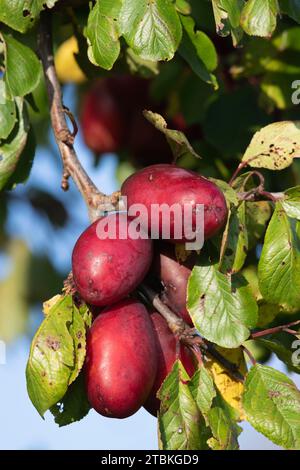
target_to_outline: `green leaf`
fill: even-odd
[[[11,181],[11,178],[21,158],[26,145],[29,129],[29,124],[26,109],[22,98],[16,98],[16,103],[18,115],[18,120],[13,130],[10,134],[8,139],[1,142],[0,147],[0,191]]]
[[[300,23],[300,5],[298,0],[279,0],[280,9],[281,11],[289,16],[297,22]]]
[[[207,414],[211,408],[213,401],[216,395],[216,391],[214,385],[213,379],[209,371],[202,365],[196,372],[192,378],[190,384],[190,388],[194,399],[198,407],[205,419],[208,424]]]
[[[242,38],[243,32],[240,26],[240,20],[241,12],[245,2],[242,0],[212,0],[213,10],[216,25],[216,29],[217,33],[221,36],[226,36],[231,33],[233,41],[233,45],[236,46]]]
[[[248,161],[251,167],[262,168],[273,170],[281,170],[291,165],[294,158],[299,157],[300,153],[300,122],[296,121],[283,121],[270,124],[255,133],[241,161]]]
[[[213,11],[216,25],[216,32],[221,36],[225,37],[229,35],[230,33],[230,25],[228,19],[228,13],[221,7],[220,2],[219,0],[212,0]]]
[[[291,343],[289,347],[284,344],[276,335],[264,338],[258,340],[258,343],[263,345],[269,350],[274,353],[275,353],[278,358],[287,365],[290,370],[299,374],[300,372],[300,362],[298,358],[299,355],[297,353],[294,355],[296,348],[291,347],[296,338],[292,338]],[[298,348],[300,344],[299,342]]]
[[[86,337],[85,322],[81,312],[77,312],[77,308],[73,316],[73,321],[69,328],[69,331],[74,341],[74,368],[71,375],[69,379],[69,384],[71,384],[78,376],[83,366],[85,358],[86,350]]]
[[[78,332],[83,336],[79,339],[82,341],[85,333],[82,328],[82,324],[79,320],[80,313],[74,304],[71,296],[61,297],[52,307],[36,333],[31,345],[30,354],[28,361],[26,370],[27,388],[29,396],[33,404],[41,416],[51,407],[64,397],[69,384],[73,381],[78,374],[83,361],[82,356],[78,357]]]
[[[36,146],[36,142],[35,135],[31,127],[28,132],[25,146],[22,151],[18,158],[17,163],[13,172],[7,181],[5,185],[5,190],[10,190],[15,188],[17,184],[26,182],[30,174],[35,154]]]
[[[300,220],[300,186],[298,186],[289,189],[285,191],[284,195],[284,199],[282,202],[282,206],[288,216],[289,217],[294,218],[298,220]]]
[[[215,148],[219,151],[222,158],[232,161],[233,158],[240,158],[241,149],[246,148],[255,130],[267,124],[270,119],[262,109],[258,105],[257,93],[255,87],[247,85],[241,86],[232,91],[215,95],[206,113],[205,120],[202,128],[205,139]],[[247,109],[247,112],[242,113],[240,109]]]
[[[279,12],[278,0],[248,0],[245,5],[242,11],[241,18],[241,24],[245,32],[250,35],[265,37],[270,37],[273,33],[276,27],[277,15]]]
[[[199,411],[189,388],[189,383],[190,379],[181,362],[177,359],[170,373],[163,383],[157,395],[161,401],[161,406],[158,420],[161,443],[164,450],[199,450],[207,448],[203,430],[205,426],[204,420]]]
[[[10,35],[2,33],[5,43],[5,74],[4,76],[6,84],[10,92],[15,96],[25,96],[34,90],[37,86],[40,80],[42,71],[41,65],[35,53],[28,47],[18,41]]]
[[[238,442],[237,438],[240,432],[240,427],[232,420],[228,417],[223,409],[219,407],[214,407],[208,412],[209,425],[212,431],[213,437],[208,440],[208,446],[214,450],[238,450],[239,448]]]
[[[179,48],[179,52],[182,56],[189,64],[196,75],[204,81],[212,85],[216,88],[218,87],[216,77],[211,72],[216,69],[218,62],[217,54],[214,45],[208,36],[203,31],[195,31],[195,23],[192,17],[181,15],[181,20],[183,27],[183,34],[182,41]]]
[[[4,23],[13,29],[23,33],[33,26],[40,13],[45,7],[52,8],[58,0],[1,0],[0,11],[0,21]]]
[[[257,304],[246,281],[242,276],[236,275],[226,275],[220,272],[217,265],[207,261],[203,261],[193,268],[188,284],[188,309],[191,316],[196,327],[203,336],[213,342],[226,348],[234,348],[239,346],[249,337],[250,333],[249,328],[255,327],[257,320]]]
[[[288,217],[283,208],[281,203],[277,202],[274,212],[266,232],[264,243],[258,267],[259,287],[264,299],[271,303],[286,304],[293,307],[299,306],[300,300],[300,244],[299,235],[297,232],[296,220]]]
[[[292,380],[291,380],[282,373],[270,367],[256,364],[249,372],[245,383],[245,390],[243,398],[243,405],[246,413],[247,419],[254,428],[275,443],[289,449],[300,449],[300,394]]]
[[[229,215],[222,239],[220,257],[220,271],[231,274],[239,271],[243,266],[247,255],[248,247],[248,232],[246,224],[246,203],[242,202],[238,207],[232,206],[230,209]]]
[[[201,158],[195,151],[183,133],[180,131],[169,129],[167,128],[167,124],[163,117],[159,114],[148,110],[143,111],[144,117],[160,131],[165,135],[170,146],[172,150],[175,160],[181,157],[186,155],[190,155],[197,158]]]
[[[271,204],[267,201],[255,201],[251,202],[246,202],[245,223],[246,223],[248,239],[248,247],[250,251],[263,236],[266,230],[267,224],[271,216]]]
[[[176,6],[177,11],[185,15],[191,14],[191,6],[188,1],[189,0],[176,0],[175,4]]]
[[[137,74],[143,77],[147,78],[151,78],[159,74],[159,68],[158,63],[140,58],[139,56],[134,53],[132,49],[127,48],[126,53],[126,61],[130,70],[132,74]]]
[[[209,177],[209,180],[213,182],[220,188],[224,195],[227,202],[227,205],[229,209],[231,205],[237,206],[239,202],[236,192],[227,182],[215,178]]]
[[[91,408],[86,395],[84,380],[84,375],[81,373],[75,381],[75,382],[71,384],[63,398],[56,404],[52,406],[50,410],[54,417],[57,424],[61,427],[72,423],[80,420],[86,416]]]
[[[117,0],[113,2],[109,0],[98,0],[90,12],[87,25],[85,32],[89,44],[88,53],[89,58],[92,63],[108,70],[112,68],[120,53],[120,43],[119,38],[120,36],[118,18],[122,4],[122,0]]]
[[[182,32],[181,24],[174,3],[169,0],[123,0],[123,4],[119,16],[119,23],[121,32],[128,44],[133,50],[138,55],[142,58],[153,61],[160,60],[170,60],[174,55],[178,47],[181,40]]]
[[[7,96],[5,82],[2,80],[0,80],[0,141],[7,138],[12,130],[15,124],[16,120],[16,109],[15,102]]]
[[[219,0],[219,3],[222,8],[228,13],[228,18],[232,27],[237,29],[240,25],[240,19],[242,8],[245,4],[246,3],[242,0]]]
[[[263,328],[272,323],[275,318],[281,313],[281,306],[277,304],[271,303],[262,298],[258,299],[258,317],[257,328]]]
[[[208,443],[210,447],[216,450],[234,450],[239,448],[237,438],[241,431],[240,427],[236,423],[236,412],[224,399],[215,387],[211,373],[203,366],[194,374],[190,384],[190,388],[195,401],[197,405],[204,417],[207,425],[210,427],[211,435],[207,431]]]

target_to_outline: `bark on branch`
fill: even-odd
[[[51,122],[56,141],[61,155],[63,167],[62,189],[68,190],[68,178],[71,177],[82,195],[88,207],[91,219],[95,219],[102,211],[109,210],[117,201],[117,195],[108,196],[101,192],[95,185],[82,166],[78,158],[73,146],[77,128],[75,120],[70,112],[63,104],[63,100],[60,83],[57,77],[54,61],[52,39],[51,12],[43,12],[41,15],[38,33],[38,48],[43,67],[46,83],[49,102]],[[71,132],[67,124],[66,115],[70,118],[74,130]]]

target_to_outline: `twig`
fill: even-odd
[[[257,362],[254,357],[250,350],[244,346],[242,346],[242,348],[250,360],[250,361],[252,365],[256,365],[257,363]]]
[[[233,186],[233,184],[239,174],[251,161],[256,160],[258,157],[263,156],[269,156],[269,154],[261,152],[253,156],[247,160],[245,161],[240,162],[238,166],[234,172],[228,183],[230,185],[228,186]]]
[[[68,190],[68,179],[71,176],[82,195],[88,207],[92,219],[97,218],[99,212],[111,209],[111,197],[106,195],[99,191],[82,166],[77,156],[73,146],[74,140],[77,130],[77,126],[74,118],[71,112],[64,106],[60,84],[55,69],[53,53],[51,23],[51,12],[44,11],[41,15],[38,34],[38,44],[39,54],[42,62],[47,88],[52,126],[55,137],[61,156],[63,164],[63,168],[62,189]],[[73,133],[69,130],[66,119],[66,114],[71,120],[73,127]]]
[[[278,333],[282,331],[286,331],[287,333],[291,333],[291,331],[293,331],[293,335],[294,333],[294,329],[289,331],[289,327],[295,326],[300,324],[300,320],[298,320],[284,325],[280,325],[275,327],[263,330],[257,332],[253,332],[250,337],[250,339],[255,339],[272,334],[274,334]]]
[[[157,293],[156,293],[150,288],[144,284],[140,284],[139,290],[151,304],[166,320],[170,329],[179,339],[182,342],[193,350],[198,347],[203,352],[211,356],[225,368],[232,377],[240,382],[244,382],[244,378],[236,365],[228,360],[215,348],[214,344],[201,337],[197,332],[195,328],[192,328],[174,313],[169,307],[164,304]]]
[[[239,200],[242,201],[251,201],[249,202],[264,200],[271,200],[272,202],[276,202],[282,200],[284,197],[284,193],[278,192],[277,193],[264,191],[258,187],[250,190],[246,192],[238,192],[237,195]]]
[[[183,334],[186,329],[188,325],[186,325],[184,321],[180,318],[165,304],[161,301],[159,295],[150,288],[144,284],[139,285],[139,290],[145,295],[147,299],[160,314],[164,317],[167,322],[169,327],[174,334],[179,337]]]

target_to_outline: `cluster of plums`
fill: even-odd
[[[172,153],[163,134],[145,119],[142,113],[143,108],[166,114],[166,106],[156,104],[150,95],[150,80],[130,75],[112,76],[96,80],[84,96],[81,107],[81,126],[85,142],[89,148],[97,154],[101,154],[109,152],[116,153],[126,149],[134,164],[145,166],[151,163],[170,163],[172,159]],[[188,127],[181,113],[176,113],[168,123],[171,128],[183,131],[187,134],[196,132],[195,127]]]
[[[143,406],[155,416],[159,407],[159,401],[156,395],[159,388],[179,355],[188,373],[192,374],[194,370],[193,355],[187,347],[177,344],[177,340],[160,314],[137,300],[136,289],[146,276],[155,277],[161,283],[162,299],[170,308],[187,322],[192,323],[186,308],[186,296],[187,282],[194,261],[191,255],[184,264],[178,262],[175,253],[175,242],[185,242],[184,238],[173,240],[172,235],[174,222],[171,217],[169,221],[159,219],[159,234],[164,229],[163,224],[170,224],[171,239],[167,241],[158,240],[154,243],[150,238],[142,238],[132,239],[128,236],[109,238],[99,236],[98,221],[89,226],[79,238],[73,250],[72,267],[75,286],[82,299],[90,305],[95,317],[87,336],[87,349],[85,369],[87,395],[92,407],[101,414],[108,417],[123,418],[130,416]],[[169,164],[159,164],[147,167],[130,176],[122,185],[121,194],[128,197],[128,206],[137,203],[143,203],[150,212],[151,204],[190,204],[193,208],[198,204],[204,204],[204,237],[208,238],[214,235],[225,223],[227,216],[227,209],[224,195],[216,185],[207,179],[193,172]],[[128,235],[131,219],[121,212],[104,216],[99,222],[107,221],[108,217],[114,217],[118,229],[122,229],[123,234]],[[141,224],[144,231],[149,232],[151,220],[144,219]]]

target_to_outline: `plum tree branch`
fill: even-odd
[[[71,176],[74,182],[81,193],[88,207],[91,219],[95,219],[102,210],[111,210],[111,206],[117,203],[117,195],[108,196],[99,191],[80,163],[73,145],[77,129],[76,123],[72,114],[63,104],[63,100],[61,88],[56,72],[54,61],[52,39],[52,29],[51,12],[42,12],[38,32],[38,46],[40,58],[42,62],[46,83],[49,102],[51,122],[56,141],[59,149],[63,164],[63,168],[62,189],[68,190],[68,178]],[[70,118],[73,126],[73,132],[70,131],[67,124],[66,115]]]
[[[205,353],[208,354],[216,360],[219,364],[225,368],[232,377],[240,382],[244,382],[244,378],[236,365],[228,360],[216,349],[214,344],[200,336],[194,327],[193,329],[180,318],[160,299],[159,295],[150,288],[144,284],[140,284],[139,289],[151,304],[166,320],[170,329],[179,339],[182,342],[194,350],[198,348]]]

